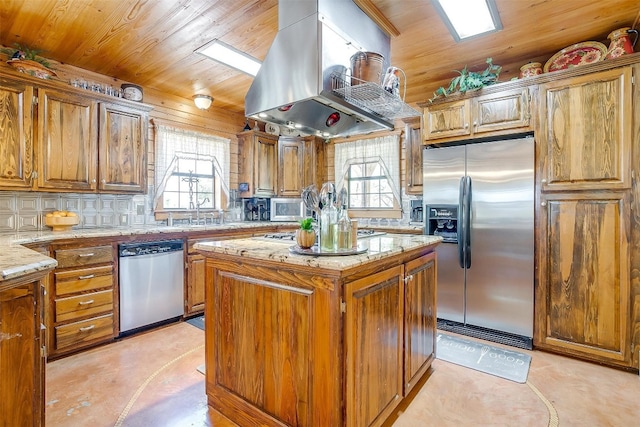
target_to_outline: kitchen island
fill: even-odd
[[[206,335],[206,389],[209,405],[239,425],[310,426],[381,425],[428,370],[435,355],[436,310],[436,247],[442,239],[435,236],[387,234],[359,239],[358,246],[367,250],[363,254],[343,256],[309,256],[290,253],[291,242],[267,241],[261,237],[196,243],[195,248],[206,257],[205,275],[206,279],[205,325]]]

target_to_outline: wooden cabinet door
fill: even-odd
[[[506,91],[480,96],[472,99],[472,111],[473,123],[472,130],[473,134],[511,129],[522,128],[525,130],[530,129],[531,120],[529,88],[524,88],[510,91]]]
[[[626,67],[583,76],[551,82],[540,86],[541,118],[541,131],[539,135],[542,149],[541,153],[543,190],[610,189],[630,188],[630,163],[632,122],[631,117],[632,100],[631,67]]]
[[[91,99],[73,94],[45,89],[38,89],[38,96],[38,188],[44,189],[82,191],[95,190],[97,186],[96,174],[97,156],[97,123],[96,102]]]
[[[99,189],[104,191],[145,193],[146,189],[147,166],[146,155],[147,113],[130,108],[114,104],[101,103],[100,109],[99,172],[100,176]]]
[[[248,425],[278,425],[299,426],[338,425],[339,411],[335,389],[330,392],[315,384],[337,381],[335,373],[325,370],[327,366],[339,361],[325,359],[335,351],[326,330],[328,325],[314,321],[327,313],[325,300],[316,298],[316,290],[294,286],[286,273],[268,269],[255,269],[246,265],[229,265],[229,270],[214,270],[207,259],[206,271],[208,291],[205,318],[205,325],[213,346],[208,351],[206,376],[209,404],[224,414],[230,412],[237,417],[241,411]],[[323,367],[322,374],[317,368],[319,362]],[[299,283],[300,278],[292,278]]]
[[[39,296],[40,286],[38,282],[17,286],[0,292],[0,426],[37,426],[44,425],[42,418],[44,396],[42,396],[44,375],[41,371],[42,365],[42,357],[40,349],[40,309]]]
[[[406,396],[430,366],[435,357],[436,329],[436,253],[433,252],[405,264],[405,279],[404,352],[405,356],[404,365],[404,395]]]
[[[470,100],[462,100],[453,102],[435,105],[427,108],[424,112],[424,137],[427,141],[440,138],[469,135],[471,131],[469,124],[470,120]]]
[[[0,190],[21,190],[30,189],[33,169],[33,125],[32,121],[33,87],[19,82],[4,81],[0,83]]]
[[[188,256],[186,302],[185,315],[190,315],[204,311],[205,299],[205,257],[198,254]]]
[[[541,213],[539,268],[539,285],[536,289],[535,345],[591,359],[626,365],[630,359],[628,338],[630,313],[629,242],[630,229],[628,219],[630,215],[629,201],[625,195],[607,194],[589,196],[573,193],[545,195],[544,208]]]
[[[399,402],[403,392],[403,311],[404,297],[403,266],[398,266],[346,284],[345,289],[346,312],[345,317],[346,383],[346,426],[364,426],[379,425],[384,421]]]
[[[323,139],[313,136],[304,137],[304,144],[303,173],[304,175],[302,188],[315,184],[317,188],[321,188],[322,184],[327,181],[326,172],[326,167],[325,142]]]
[[[278,175],[277,168],[277,140],[272,138],[267,138],[256,134],[253,142],[254,162],[252,166],[253,170],[253,182],[254,196],[263,197],[271,197],[276,195],[277,191],[277,179]]]
[[[407,194],[423,195],[423,174],[422,153],[424,147],[422,143],[420,123],[411,125],[407,124],[405,127],[405,144],[406,188],[405,190]]]
[[[282,197],[301,197],[303,186],[304,146],[304,142],[298,138],[291,138],[281,137],[278,141],[278,195]]]

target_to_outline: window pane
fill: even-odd
[[[362,165],[352,165],[349,170],[349,173],[352,177],[356,178],[364,176],[363,175],[362,169]]]
[[[390,184],[381,167],[378,161],[355,165],[351,165],[348,172],[349,208],[393,208],[393,202],[394,198],[392,193]],[[364,176],[360,175],[363,171],[367,172]]]

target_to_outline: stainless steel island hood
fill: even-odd
[[[326,138],[352,135],[393,128],[394,119],[419,115],[420,113],[407,106],[401,99],[383,90],[378,82],[351,86],[350,71],[351,57],[358,52],[376,52],[385,58],[383,72],[389,64],[390,48],[390,39],[369,17],[350,0],[279,0],[279,31],[256,77],[245,98],[245,115],[267,122],[298,129],[302,132]]]

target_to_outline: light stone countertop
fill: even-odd
[[[55,231],[46,230],[0,234],[0,283],[7,280],[12,279],[38,271],[54,268],[58,264],[55,260],[23,246],[25,244],[42,243],[46,244],[58,240],[74,239],[157,234],[160,235],[170,233],[185,232],[219,231],[258,228],[268,226],[282,226],[286,227],[297,226],[295,222],[241,222],[218,225],[179,225],[170,227],[162,225],[136,227],[72,229],[68,231]],[[394,227],[399,230],[421,232],[421,226]]]
[[[290,241],[284,242],[276,240],[269,240],[259,237],[217,241],[207,241],[196,243],[193,248],[204,253],[228,254],[250,259],[275,261],[287,264],[307,266],[340,271],[377,261],[407,251],[440,243],[443,239],[439,236],[434,236],[403,234],[384,234],[371,237],[358,238],[358,247],[368,249],[362,254],[344,256],[306,255],[291,253],[289,249],[295,244]]]
[[[0,283],[7,280],[12,279],[38,271],[46,270],[57,267],[57,261],[23,246],[24,244],[53,242],[57,240],[81,238],[93,238],[136,235],[161,234],[181,232],[188,232],[239,229],[248,229],[270,225],[272,223],[256,222],[248,222],[246,223],[235,223],[220,225],[194,226],[156,226],[117,228],[73,229],[66,231],[52,231],[48,230],[0,234]]]

